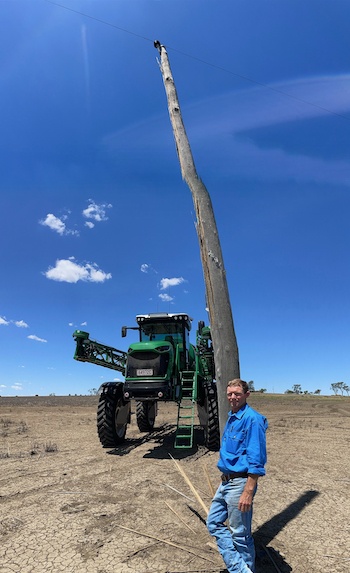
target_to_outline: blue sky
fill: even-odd
[[[0,13],[3,29],[0,40],[1,172],[1,272],[0,291],[0,395],[84,394],[104,381],[122,377],[110,370],[73,361],[75,328],[87,330],[93,338],[124,350],[136,335],[129,331],[127,340],[120,338],[121,325],[134,326],[136,314],[160,311],[187,312],[193,317],[193,339],[198,320],[207,320],[205,293],[191,194],[181,176],[153,39],[166,45],[197,170],[211,194],[223,252],[240,355],[242,377],[271,392],[282,392],[298,383],[306,390],[331,394],[330,384],[340,381],[350,384],[349,339],[349,243],[350,119],[350,103],[349,34],[350,4],[340,0],[229,1],[215,0],[62,0],[63,5],[137,34],[133,35],[42,0],[1,0]],[[243,76],[275,89],[271,90],[238,77]],[[293,99],[273,90],[289,93]]]

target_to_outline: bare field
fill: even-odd
[[[209,452],[204,448],[200,430],[197,431],[197,447],[189,452],[172,450],[177,412],[175,404],[161,404],[153,434],[139,434],[134,414],[124,446],[117,450],[103,450],[98,440],[95,420],[98,397],[73,397],[0,398],[0,568],[3,573],[57,572],[126,573],[225,572],[224,565],[205,527],[205,512],[198,502],[183,497],[171,487],[193,500],[193,494],[169,456],[169,452],[179,461],[208,508],[210,504],[209,488],[203,468],[204,463],[215,486],[219,483],[218,452]],[[267,476],[260,479],[254,507],[253,526],[257,549],[257,573],[329,573],[350,571],[350,500],[350,397],[251,395],[249,404],[268,418],[269,428],[267,435],[268,453]]]

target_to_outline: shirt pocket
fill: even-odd
[[[227,451],[233,454],[243,454],[245,451],[245,443],[246,431],[239,431],[241,432],[236,432],[229,435],[226,440],[226,445]]]

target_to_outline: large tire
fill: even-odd
[[[141,432],[148,432],[153,431],[154,427],[155,420],[156,414],[156,405],[154,402],[146,401],[137,401],[136,406],[136,411],[137,423],[138,427]]]
[[[219,428],[218,407],[216,387],[213,383],[210,387],[206,386],[205,389],[205,394],[204,407],[206,411],[207,415],[207,422],[204,427],[204,434],[205,444],[208,449],[214,451],[218,451],[220,448],[220,432]]]
[[[97,429],[99,438],[101,443],[104,448],[113,448],[124,442],[126,433],[127,423],[117,424],[117,419],[122,408],[128,408],[123,399],[123,384],[118,384],[108,387],[107,392],[105,389],[99,399],[97,414]]]

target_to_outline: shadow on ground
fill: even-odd
[[[122,456],[126,455],[136,448],[148,442],[150,446],[149,451],[143,455],[144,458],[157,459],[169,459],[169,453],[175,458],[180,460],[191,457],[193,459],[200,458],[209,452],[204,444],[204,435],[203,430],[199,427],[194,429],[194,446],[189,449],[175,449],[174,447],[176,428],[176,424],[165,424],[157,428],[152,432],[141,435],[137,438],[126,439],[125,442],[116,448],[107,452],[109,455]]]
[[[277,570],[283,573],[289,573],[292,569],[280,554],[270,546],[266,547],[286,525],[291,521],[310,503],[319,495],[319,492],[314,490],[308,490],[281,512],[263,524],[253,535],[255,542],[257,556],[256,569],[256,573],[276,573]]]

